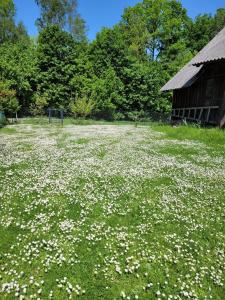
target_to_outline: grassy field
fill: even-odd
[[[155,124],[143,126],[97,123],[85,126],[68,123],[63,127],[32,120],[25,120],[20,124],[0,129],[0,299],[106,299],[210,299],[214,300],[225,299],[225,132],[215,129],[200,129],[186,126],[177,128]]]

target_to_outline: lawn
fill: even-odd
[[[20,124],[0,129],[0,299],[101,299],[105,300],[109,299],[225,299],[225,132],[215,129],[200,129],[186,126],[177,128],[155,124],[142,126],[129,124],[109,124],[77,125],[66,123],[64,127],[26,120]]]

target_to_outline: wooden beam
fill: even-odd
[[[210,115],[211,110],[210,106],[208,109],[206,121],[208,124]]]

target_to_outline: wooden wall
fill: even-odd
[[[197,80],[191,87],[186,88],[174,91],[173,96],[173,109],[195,107],[204,107],[216,106],[220,107],[216,110],[215,109],[211,111],[211,123],[218,123],[225,114],[225,61],[221,61],[216,63],[206,65],[201,71]]]

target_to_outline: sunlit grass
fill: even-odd
[[[191,126],[172,127],[153,123],[147,126],[124,123],[120,126],[104,122],[75,125],[70,122],[63,125],[48,124],[47,120],[26,119],[17,125],[8,126],[0,131],[0,299],[82,299],[87,300],[104,299],[211,299],[220,300],[224,298],[225,262],[225,222],[224,215],[225,207],[224,194],[225,182],[224,131],[216,129],[204,129]]]

